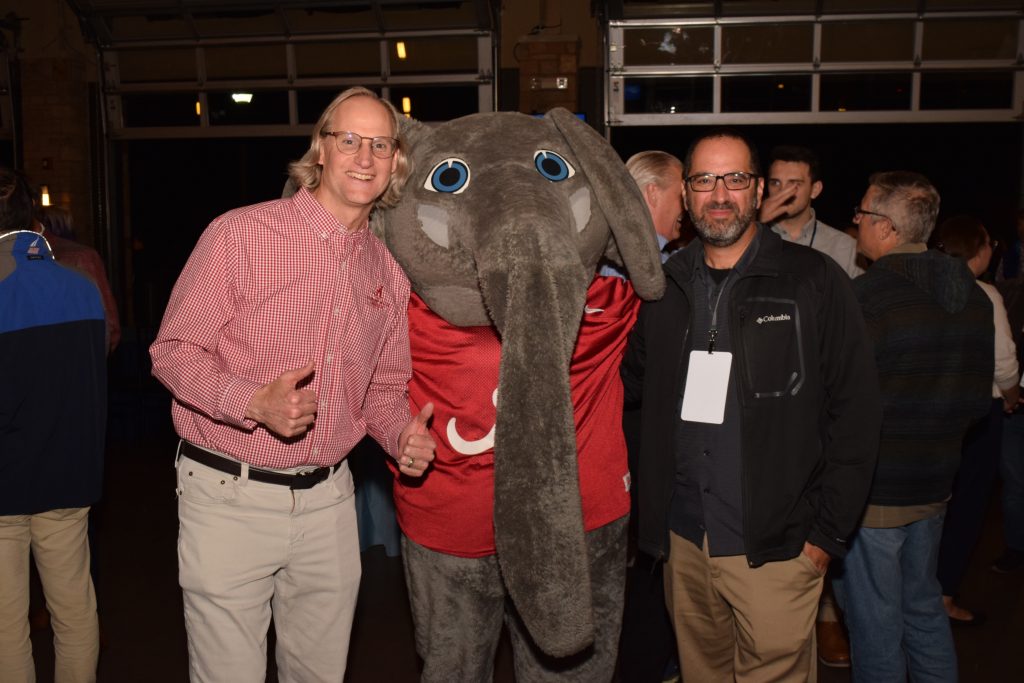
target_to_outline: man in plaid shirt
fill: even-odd
[[[180,527],[178,549],[192,681],[261,681],[265,675],[267,629],[273,611],[277,641],[276,662],[281,680],[342,680],[361,571],[352,480],[344,457],[366,433],[377,439],[406,476],[420,476],[434,457],[434,443],[426,429],[433,405],[411,419],[407,391],[410,369],[407,313],[409,282],[385,248],[367,229],[373,205],[394,203],[409,170],[397,138],[399,116],[394,107],[366,89],[352,88],[339,95],[324,111],[314,129],[309,151],[289,169],[299,191],[292,197],[234,210],[216,219],[201,236],[173,291],[157,338],[150,350],[154,374],[173,393],[172,417],[181,440],[176,460]]]

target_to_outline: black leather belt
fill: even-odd
[[[321,467],[311,471],[297,474],[288,474],[258,469],[250,466],[248,476],[249,480],[278,485],[285,486],[293,490],[301,490],[308,489],[325,480],[340,467],[341,461],[330,467]],[[179,454],[187,457],[194,461],[216,470],[235,476],[240,476],[242,471],[241,463],[218,455],[182,440],[179,447]]]

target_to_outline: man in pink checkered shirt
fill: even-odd
[[[154,374],[174,395],[172,415],[180,440],[176,462],[180,528],[178,549],[192,681],[264,680],[267,630],[273,612],[277,642],[276,659],[280,681],[342,681],[361,570],[352,479],[344,457],[366,433],[378,441],[407,476],[420,477],[434,456],[434,443],[426,429],[433,405],[411,418],[407,393],[410,368],[407,316],[409,285],[403,272],[367,227],[373,205],[395,202],[409,170],[398,140],[399,113],[370,91],[354,87],[337,96],[314,127],[309,151],[289,169],[298,191],[293,197],[237,209],[217,218],[202,235],[172,292],[158,336],[150,349]]]

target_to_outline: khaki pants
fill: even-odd
[[[809,558],[802,555],[787,561],[767,563],[757,568],[750,568],[744,556],[708,557],[706,538],[703,550],[672,532],[670,554],[665,570],[666,603],[675,628],[683,680],[698,683],[725,681],[816,681],[817,666],[814,637],[814,625],[823,579]]]
[[[90,559],[87,536],[88,507],[54,510],[33,515],[0,516],[0,679],[5,683],[31,683],[36,681],[29,632],[29,571],[30,551],[35,560],[42,584],[54,634],[55,666],[55,683],[87,683],[95,681],[99,649],[99,636],[96,599],[89,569]]]
[[[343,462],[333,476],[310,489],[291,491],[289,487],[252,481],[244,475],[235,478],[181,456],[177,466],[179,506],[179,579],[183,592],[191,679],[194,683],[263,681],[266,673],[268,627],[273,613],[277,641],[276,658],[279,681],[343,681],[361,571],[361,564],[354,503],[354,487],[347,463]]]

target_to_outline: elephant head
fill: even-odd
[[[636,291],[642,298],[658,298],[665,288],[654,230],[641,194],[616,153],[602,137],[568,111],[557,108],[541,119],[515,113],[476,114],[433,127],[410,121],[403,133],[411,148],[412,172],[399,203],[375,218],[374,226],[410,279],[413,289],[435,313],[456,326],[494,325],[502,340],[495,435],[495,538],[502,575],[517,610],[538,646],[553,656],[565,656],[583,649],[594,640],[588,569],[577,472],[575,430],[568,372],[590,282],[603,255],[624,264]]]

